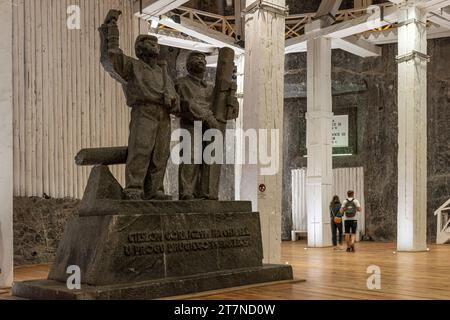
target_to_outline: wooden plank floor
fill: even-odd
[[[286,299],[290,300],[331,299],[335,300],[346,299],[450,299],[450,246],[430,246],[430,252],[416,253],[394,253],[396,246],[392,243],[381,243],[365,242],[357,244],[357,253],[347,253],[343,251],[334,251],[330,248],[305,249],[305,242],[283,242],[282,247],[282,260],[293,265],[295,278],[306,279],[306,282],[277,284],[267,287],[257,287],[205,296],[196,299]],[[31,267],[23,267],[15,269],[15,281],[20,281],[46,277],[48,270],[48,266],[43,265]],[[369,274],[365,272],[369,265],[378,265],[381,269],[381,290],[368,290],[366,283]]]
[[[310,248],[305,251],[306,243],[302,242],[285,242],[282,246],[282,260],[293,265],[295,277],[306,279],[304,283],[276,285],[262,290],[252,289],[226,294],[205,297],[201,299],[285,299],[289,300],[330,299],[334,300],[349,299],[450,299],[450,246],[430,246],[430,252],[418,253],[395,253],[395,243],[381,243],[365,242],[357,244],[357,253],[348,253],[344,251],[334,251],[330,248]],[[381,290],[368,290],[367,285],[367,268],[371,265],[378,265],[381,269]]]

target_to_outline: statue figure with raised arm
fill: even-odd
[[[149,35],[141,35],[137,37],[135,44],[135,51],[138,59],[125,55],[119,47],[119,29],[117,23],[121,12],[117,10],[110,10],[103,24],[99,29],[102,41],[101,56],[102,65],[111,76],[122,84],[128,105],[131,109],[131,115],[130,132],[126,165],[126,187],[124,191],[127,199],[132,200],[169,200],[173,198],[164,193],[163,181],[170,153],[170,145],[171,127],[170,114],[179,113],[179,99],[172,81],[168,75],[166,63],[159,61],[160,48],[157,38]]]

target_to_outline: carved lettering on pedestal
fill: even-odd
[[[158,231],[154,232],[134,232],[127,235],[127,244],[123,246],[125,256],[131,257],[152,255],[156,254],[190,252],[210,250],[246,247],[250,246],[250,233],[247,227],[241,228],[215,229],[191,230],[181,230],[162,232]]]

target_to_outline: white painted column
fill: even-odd
[[[235,64],[237,68],[237,90],[236,95],[237,95],[240,108],[240,111],[238,119],[236,119],[236,123],[235,127],[236,131],[243,130],[244,123],[243,122],[244,90],[244,82],[245,54],[236,55],[235,60]],[[242,162],[239,160],[243,159],[244,146],[243,145],[242,136],[236,134],[235,147],[235,200],[241,200],[241,196],[244,196],[241,193],[242,174],[243,170]]]
[[[12,285],[13,277],[13,230],[12,226],[13,220],[13,105],[12,98],[13,94],[12,79],[12,1],[0,1],[0,41],[1,45],[0,50],[0,109],[1,113],[0,120],[0,163],[1,167],[0,174],[0,275],[0,287],[8,287]]]
[[[398,138],[399,147],[398,152],[398,222],[397,245],[399,251],[426,251],[427,209],[427,64],[428,60],[427,49],[426,15],[414,5],[421,1],[406,1],[401,8],[399,21],[401,25],[398,31],[398,116],[399,129]]]
[[[247,9],[245,29],[246,37],[245,73],[244,88],[243,130],[255,130],[267,129],[269,155],[276,168],[275,174],[263,176],[261,171],[268,165],[246,165],[242,167],[241,200],[251,200],[255,209],[260,212],[263,241],[264,259],[265,263],[279,263],[281,255],[281,211],[282,189],[282,146],[284,91],[285,10],[285,0],[269,0],[262,3],[254,0],[246,0]],[[275,143],[279,146],[275,153],[270,154],[270,146]],[[263,193],[258,190],[259,184],[263,184],[267,187]],[[274,139],[270,138],[272,130],[278,133]],[[258,139],[261,147],[262,140],[260,135]]]
[[[331,134],[333,113],[332,112],[331,71],[331,39],[322,37],[316,38],[312,37],[307,43],[307,147],[308,153],[306,187],[308,229],[308,247],[325,247],[331,245],[331,230],[329,212],[329,206],[332,196],[332,183],[333,179],[332,166],[332,138]],[[317,20],[306,26],[306,32],[313,33],[320,29],[321,21]]]

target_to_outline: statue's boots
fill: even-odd
[[[144,196],[144,194],[143,190],[139,189],[128,188],[124,190],[125,198],[127,200],[134,200],[138,201],[139,200],[143,200]]]
[[[185,201],[190,201],[195,200],[195,197],[192,195],[181,195],[180,198],[180,200]]]
[[[146,200],[161,201],[170,201],[172,200],[172,196],[171,195],[167,195],[161,192],[157,192],[157,193],[149,195],[150,196],[146,197]]]

